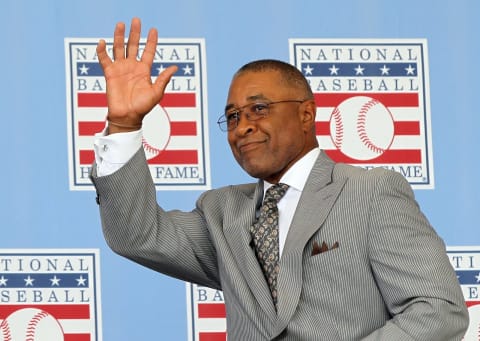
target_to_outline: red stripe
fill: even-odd
[[[480,301],[466,301],[467,308],[468,307],[475,305],[479,305],[480,303]]]
[[[389,107],[418,107],[419,104],[418,95],[417,93],[315,93],[314,96],[316,103],[318,107],[336,107],[345,100],[351,97],[363,96],[370,97],[376,99],[386,106]]]
[[[107,107],[107,98],[105,93],[77,93],[77,99],[78,107]]]
[[[418,121],[395,121],[394,124],[394,135],[420,135],[420,125]],[[316,121],[316,132],[317,136],[321,136],[325,135],[330,136],[330,122],[326,121]]]
[[[163,107],[196,107],[196,100],[195,93],[166,93],[160,102]],[[108,105],[106,93],[77,93],[77,97],[78,107],[107,107]]]
[[[91,339],[90,334],[71,334],[65,333],[64,336],[64,341],[90,341]]]
[[[174,164],[198,164],[198,150],[163,150],[160,154],[153,158],[148,160],[149,164],[165,165]],[[79,160],[81,165],[91,165],[95,159],[94,152],[93,150],[79,150]]]
[[[160,102],[160,105],[164,107],[196,107],[196,94],[194,93],[166,93]]]
[[[170,122],[170,136],[196,136],[197,134],[196,122],[186,121],[177,121],[173,122]],[[78,123],[78,131],[79,136],[92,136],[104,129],[105,125],[105,121],[82,121]]]
[[[226,332],[200,332],[199,335],[199,341],[225,341],[227,340],[227,336]]]
[[[171,164],[198,164],[198,150],[162,150],[157,156],[153,158],[148,160],[148,164],[162,164],[166,165]]]
[[[170,122],[170,135],[173,136],[196,136],[197,134],[197,129],[196,122],[186,121],[181,122],[177,121],[172,121],[174,122]]]
[[[78,132],[79,136],[92,136],[97,133],[102,131],[103,130],[105,126],[105,122],[103,121],[83,121],[78,123]]]
[[[199,303],[198,306],[198,317],[201,318],[226,318],[226,313],[225,304],[221,303]]]
[[[321,121],[317,121],[316,123],[315,121],[316,131],[316,135],[319,136],[325,135],[329,136],[330,134],[330,122]]]
[[[84,164],[90,165],[94,162],[95,158],[95,155],[93,150],[80,150],[79,153],[79,160],[81,165],[86,165]]]
[[[20,309],[30,308],[34,308],[42,310],[47,312],[53,316],[58,319],[86,319],[90,318],[90,310],[88,305],[74,304],[66,304],[62,305],[0,305],[0,318],[4,319],[5,318],[12,313]]]
[[[354,164],[387,164],[391,163],[414,164],[421,163],[421,150],[388,150],[378,157],[373,159],[367,160],[359,160],[353,159],[349,157],[344,154],[339,150],[325,150],[326,154],[331,157],[334,161],[347,163]]]
[[[420,123],[417,121],[398,121],[394,122],[394,135],[420,135]]]

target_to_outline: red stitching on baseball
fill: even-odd
[[[9,324],[8,323],[5,318],[0,325],[0,329],[2,332],[3,340],[6,341],[12,341],[11,333]]]
[[[35,331],[38,324],[43,318],[48,317],[48,315],[46,312],[42,311],[34,315],[33,317],[28,324],[26,332],[26,337],[25,341],[34,341],[35,335]]]
[[[142,136],[142,143],[144,147],[145,150],[150,153],[154,154],[158,154],[162,152],[162,150],[156,148],[150,145],[145,138],[145,137]]]
[[[332,116],[334,120],[335,124],[335,134],[334,143],[337,148],[340,148],[341,144],[343,141],[343,134],[344,130],[343,129],[343,125],[339,109],[336,107],[332,113]]]
[[[367,148],[378,154],[384,153],[384,149],[377,146],[371,141],[366,132],[366,120],[368,111],[373,107],[379,103],[377,99],[372,99],[366,103],[361,107],[357,121],[357,131],[361,140]]]

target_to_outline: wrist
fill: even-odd
[[[110,119],[107,115],[108,129],[108,134],[127,132],[136,131],[141,129],[142,128],[142,124],[141,122],[137,123],[128,123],[120,122]]]

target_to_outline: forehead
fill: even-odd
[[[268,70],[259,72],[247,71],[239,74],[234,77],[230,86],[227,103],[230,104],[239,104],[257,99],[273,99],[282,98],[284,93],[288,93],[288,89],[279,71],[273,70]]]

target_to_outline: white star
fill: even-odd
[[[33,283],[35,279],[31,278],[30,275],[28,277],[24,279],[25,283],[25,286],[33,286]]]
[[[405,68],[405,69],[407,73],[407,75],[414,75],[415,68],[414,68],[409,64],[408,68]]]
[[[183,68],[185,76],[186,75],[188,74],[191,75],[192,69],[187,63],[186,67]]]
[[[388,75],[389,73],[390,68],[387,68],[386,65],[383,65],[382,69],[381,67],[380,69],[382,73],[382,75]]]
[[[55,286],[59,286],[59,283],[61,279],[57,278],[55,274],[54,277],[49,280],[53,283],[50,285]]]
[[[356,71],[356,75],[363,75],[363,71],[366,69],[360,66],[362,65],[358,65],[354,70]]]
[[[480,271],[479,274],[474,277],[477,279],[477,283],[480,283]]]
[[[160,67],[157,68],[158,72],[158,74],[159,74],[165,70],[166,69],[163,65],[162,63],[160,66]]]
[[[84,279],[82,275],[79,275],[81,276],[77,279],[75,280],[78,282],[77,286],[85,286],[85,283],[87,279],[85,277]]]
[[[311,68],[309,64],[308,64],[306,68],[304,68],[305,74],[306,75],[312,75],[312,70],[313,72],[314,68]]]
[[[0,286],[6,286],[7,284],[8,279],[7,279],[2,275],[0,278]]]
[[[330,72],[330,75],[338,75],[338,72],[339,68],[338,68],[334,65],[333,64],[331,68],[329,68]]]
[[[85,66],[87,65],[83,64],[79,69],[80,70],[80,74],[84,75],[88,75],[88,72],[89,68]]]

